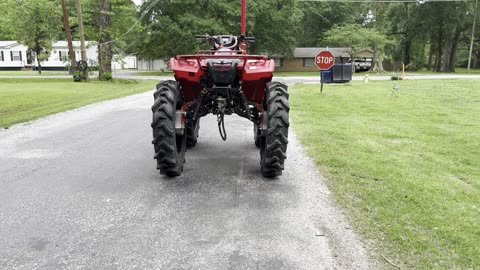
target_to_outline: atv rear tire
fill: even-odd
[[[186,137],[182,134],[177,134],[175,127],[176,110],[179,100],[179,87],[177,81],[164,81],[157,84],[157,89],[154,94],[155,101],[152,107],[153,116],[153,120],[151,125],[153,130],[153,141],[155,152],[155,158],[157,162],[157,169],[159,169],[161,174],[164,174],[171,177],[180,175],[183,170],[183,165],[185,161]]]
[[[198,120],[192,122],[192,121],[187,122],[186,127],[186,136],[187,136],[186,140],[186,144],[188,148],[194,147],[197,143],[197,141],[199,134],[200,123],[200,119],[196,119]]]
[[[266,134],[260,138],[261,162],[261,171],[263,176],[271,178],[282,174],[282,170],[284,170],[284,162],[286,158],[286,154],[288,141],[289,115],[289,107],[287,86],[284,84],[276,82],[269,82],[267,85],[264,111],[267,113],[267,130]]]

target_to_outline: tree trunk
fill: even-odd
[[[384,33],[384,7],[383,3],[377,2],[375,7],[376,17],[376,22],[375,26],[376,30],[380,33]],[[384,71],[383,64],[383,48],[380,48],[375,46],[374,49],[374,53],[373,66],[372,71],[375,72],[382,72]]]
[[[480,51],[476,52],[473,52],[472,63],[473,63],[471,67],[472,68],[479,68],[480,66]]]
[[[404,61],[405,66],[409,65],[411,60],[411,41],[406,36],[404,43],[404,50],[403,55],[404,53],[403,59],[403,63]]]
[[[438,32],[437,40],[436,53],[435,58],[434,71],[439,72],[440,72],[440,70],[442,62],[442,51],[443,45],[443,30],[441,27]]]
[[[81,45],[81,58],[86,64],[88,60],[86,50],[85,43],[85,39],[83,27],[83,19],[81,5],[80,0],[76,0],[76,5],[78,22],[79,34]],[[88,80],[88,68],[83,69],[83,73],[85,80]]]
[[[435,49],[435,43],[433,35],[432,34],[430,41],[429,55],[428,62],[427,70],[431,70],[432,68],[432,64],[433,56]]]
[[[41,74],[42,70],[41,69],[41,64],[39,54],[40,56],[40,52],[36,51],[35,54],[36,52],[37,65],[38,65],[37,69],[39,74]]]
[[[373,67],[372,70],[374,72],[382,72],[384,71],[383,64],[383,52],[380,48],[376,47],[375,46],[374,51]]]
[[[100,10],[99,20],[98,24],[100,29],[100,36],[98,48],[99,72],[99,77],[106,73],[111,73],[112,52],[111,43],[111,37],[109,33],[108,34],[108,29],[111,24],[111,19],[110,15],[111,9],[111,5],[110,0],[99,0]]]
[[[449,68],[451,72],[455,72],[454,66],[456,62],[456,58],[458,47],[458,45],[461,33],[459,27],[457,27],[454,38],[452,42],[452,45],[450,57],[450,64]]]
[[[447,35],[446,38],[445,51],[444,51],[442,64],[440,70],[440,72],[451,72],[449,68],[450,67],[450,63],[452,47],[453,43],[452,38],[450,35]]]
[[[443,58],[443,62],[441,68],[441,72],[454,72],[454,66],[456,58],[456,53],[460,36],[460,30],[457,26],[454,33],[453,32],[453,37],[451,33],[447,36],[447,42],[445,48],[445,52]]]
[[[99,76],[101,76],[106,73],[110,73],[111,75],[112,69],[111,71],[112,53],[111,44],[109,43],[103,43],[105,44],[101,44],[98,46],[99,60]]]

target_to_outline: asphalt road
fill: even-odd
[[[153,158],[152,136],[150,127],[152,96],[151,92],[92,105],[0,131],[0,269],[276,269],[368,269],[373,266],[364,244],[350,228],[343,215],[331,201],[331,196],[314,164],[304,153],[295,136],[291,132],[285,173],[279,179],[271,180],[261,178],[259,168],[259,152],[253,144],[252,125],[247,121],[234,116],[226,118],[228,139],[225,143],[219,137],[214,117],[202,118],[199,144],[187,153],[184,175],[171,180],[158,174]]]

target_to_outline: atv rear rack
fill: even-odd
[[[188,62],[186,61],[191,60],[196,60],[199,67],[204,70],[206,67],[206,65],[202,65],[200,62],[209,59],[239,59],[243,61],[243,64],[238,66],[241,67],[249,60],[261,60],[266,61],[270,59],[266,56],[262,55],[254,55],[238,54],[234,54],[229,51],[224,54],[217,51],[211,50],[205,50],[193,55],[179,55],[175,57],[176,60]],[[235,52],[241,53],[241,51],[232,51]]]

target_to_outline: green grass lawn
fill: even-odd
[[[412,72],[406,72],[407,75],[429,75],[448,74],[480,74],[480,69],[471,69],[470,72],[467,72],[467,68],[460,68],[456,67],[454,73],[445,73],[435,72],[430,70],[426,70],[424,69]]]
[[[314,72],[274,72],[274,76],[283,77],[301,76],[320,76],[320,71],[316,71]]]
[[[319,93],[319,85],[295,85],[290,91],[292,127],[326,178],[329,186],[338,202],[346,209],[357,229],[374,242],[375,251],[381,261],[381,254],[404,269],[480,269],[480,80],[411,80],[397,82],[400,91],[391,97],[392,82],[371,82],[367,84],[359,82],[346,85],[326,85],[323,94]]]
[[[131,74],[134,76],[172,76],[174,75],[173,71],[138,71]]]
[[[457,73],[464,74],[480,74],[480,69],[470,69],[470,72],[467,71],[467,68],[455,68],[455,72]]]
[[[14,124],[31,120],[54,113],[60,112],[79,107],[92,103],[138,93],[153,89],[155,86],[156,81],[146,80],[139,81],[127,80],[120,80],[116,83],[112,82],[91,81],[87,83],[75,83],[68,79],[0,79],[0,127],[7,127]]]

